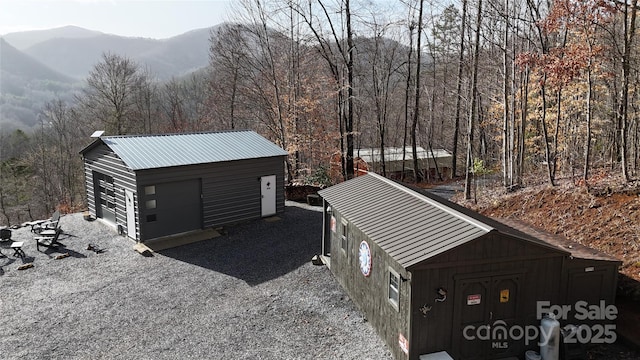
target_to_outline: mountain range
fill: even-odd
[[[100,61],[103,53],[109,52],[128,57],[143,67],[147,68],[153,77],[160,81],[183,76],[207,66],[209,59],[209,40],[211,32],[215,27],[194,30],[166,39],[157,39],[119,36],[72,26],[66,26],[60,28],[12,33],[6,34],[0,38],[0,130],[20,128],[25,130],[37,125],[37,114],[45,103],[56,98],[69,99],[73,97],[73,92],[79,89],[90,71]]]
[[[4,40],[18,50],[56,71],[60,73],[79,80],[83,80],[105,52],[109,52],[128,57],[140,64],[149,68],[154,76],[161,80],[168,79],[174,76],[182,76],[207,65],[209,57],[209,44],[210,32],[214,27],[194,30],[166,39],[156,39],[136,37],[127,37],[103,33],[74,26],[67,26],[60,28],[12,33],[3,36]]]

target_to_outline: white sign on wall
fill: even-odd
[[[478,294],[467,295],[467,305],[476,305],[481,304],[481,296],[482,295]]]

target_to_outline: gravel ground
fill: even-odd
[[[0,258],[0,359],[109,359],[113,358],[158,359],[316,359],[391,359],[390,353],[370,325],[357,310],[325,266],[312,266],[310,258],[320,251],[321,213],[289,205],[278,222],[254,221],[225,228],[226,234],[218,238],[163,251],[152,257],[144,257],[132,250],[133,242],[117,235],[103,223],[85,221],[80,213],[62,216],[61,226],[65,233],[59,238],[65,247],[38,252],[28,228],[13,230],[12,240],[25,242],[26,259],[13,258],[11,249],[1,249],[8,258]],[[99,254],[87,249],[89,243],[106,250]],[[34,268],[16,270],[23,263],[33,262]],[[55,256],[69,252],[69,257],[57,260]]]
[[[13,229],[12,240],[24,242],[25,260],[15,258],[5,242],[2,252],[10,257],[0,259],[0,359],[7,359],[369,359],[392,359],[390,353],[369,323],[365,321],[326,267],[311,265],[310,258],[320,252],[321,214],[316,208],[290,203],[279,221],[253,221],[226,228],[222,237],[162,251],[151,257],[144,257],[132,250],[133,242],[117,235],[110,228],[98,221],[88,222],[79,213],[61,217],[63,247],[38,252],[29,228]],[[618,344],[591,348],[588,359],[639,359],[638,354]],[[106,251],[98,254],[86,248],[90,243]],[[23,263],[33,263],[33,268],[16,270]],[[71,256],[56,261],[56,256],[65,253]]]

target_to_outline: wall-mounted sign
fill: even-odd
[[[500,303],[505,303],[509,302],[509,289],[504,289],[500,291]]]
[[[409,351],[409,343],[407,339],[402,335],[404,334],[399,333],[399,335],[398,342],[401,349],[404,353],[408,355]]]
[[[372,262],[371,255],[371,251],[369,245],[366,241],[361,241],[359,248],[359,261],[360,269],[362,273],[365,277],[369,276],[371,272]]]
[[[336,219],[334,216],[331,216],[330,223],[331,230],[332,232],[336,232],[337,228]]]
[[[467,295],[467,305],[477,305],[481,303],[481,296],[482,295],[478,294]]]

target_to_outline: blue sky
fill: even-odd
[[[0,35],[18,31],[48,29],[68,25],[72,25],[117,35],[156,38],[165,38],[177,35],[191,30],[213,26],[228,19],[228,11],[232,0],[69,0],[0,0]]]

